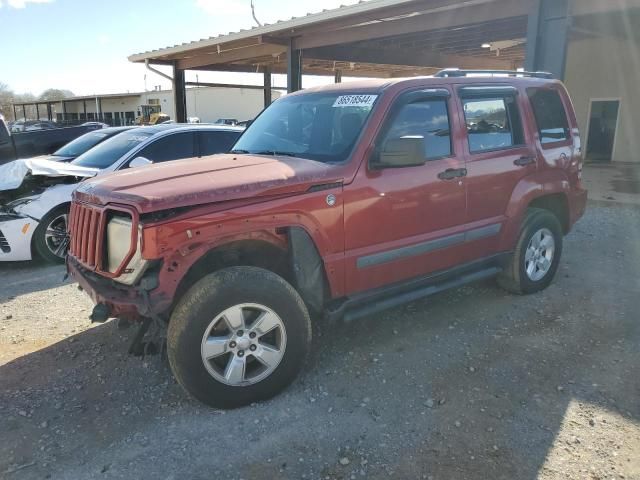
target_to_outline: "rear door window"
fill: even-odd
[[[199,142],[199,156],[205,156],[228,152],[233,146],[239,137],[241,132],[227,131],[203,131],[198,132]]]
[[[184,132],[167,135],[158,139],[139,152],[136,157],[141,156],[155,163],[163,162],[194,157],[195,155],[194,148],[195,136],[194,132]]]
[[[529,88],[527,92],[533,110],[542,144],[546,144],[567,141],[570,137],[569,126],[566,112],[558,91],[553,89],[549,89]]]
[[[452,153],[449,117],[446,99],[435,99],[415,102],[407,104],[402,107],[393,121],[385,139],[398,138],[409,136],[420,136],[425,138],[425,158],[429,160],[450,156]]]
[[[470,152],[474,153],[511,148],[523,144],[523,136],[520,115],[516,104],[515,97],[511,96],[502,97],[463,99],[463,104]]]

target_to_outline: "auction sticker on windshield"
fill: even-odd
[[[377,95],[342,95],[337,98],[334,103],[332,107],[371,107],[377,98]]]

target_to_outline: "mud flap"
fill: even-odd
[[[306,231],[299,227],[291,227],[288,231],[290,262],[292,269],[296,288],[307,306],[312,313],[317,315],[323,312],[326,297],[327,287],[327,282],[325,277],[324,266],[322,259],[319,254],[313,241]]]

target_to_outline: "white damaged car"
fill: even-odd
[[[242,132],[243,128],[192,124],[168,124],[157,126],[134,128],[118,134],[89,150],[70,163],[64,163],[41,159],[19,160],[0,166],[0,261],[19,261],[30,260],[36,254],[51,262],[63,262],[68,248],[67,221],[72,192],[83,179],[104,173],[161,162],[224,153],[231,149]]]

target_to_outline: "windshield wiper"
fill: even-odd
[[[247,154],[251,153],[247,150],[239,149],[234,149],[236,150],[231,150],[230,153],[235,154]]]
[[[295,153],[283,151],[271,150],[265,150],[263,151],[253,152],[253,154],[258,155],[262,155],[283,156],[287,156],[294,157],[298,155]]]

